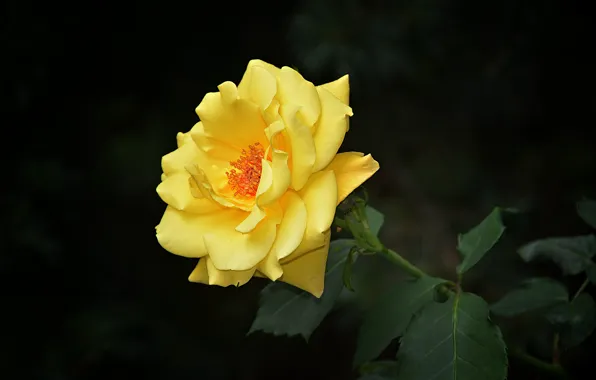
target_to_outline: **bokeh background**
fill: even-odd
[[[522,280],[535,274],[561,276],[553,265],[523,265],[514,252],[518,245],[540,237],[589,233],[590,229],[575,215],[574,201],[595,194],[594,85],[594,15],[587,2],[556,0],[418,0],[329,0],[233,2],[215,1],[78,2],[6,0],[0,12],[3,168],[0,274],[0,378],[9,379],[85,380],[90,379],[354,379],[351,363],[361,310],[386,286],[396,283],[402,275],[375,258],[361,260],[354,279],[358,295],[348,294],[307,343],[300,338],[273,337],[257,333],[246,337],[258,304],[258,293],[267,282],[257,279],[240,288],[216,288],[186,282],[195,262],[168,254],[158,245],[153,232],[165,208],[155,192],[161,174],[160,157],[175,148],[175,133],[188,130],[197,120],[194,110],[204,95],[225,80],[239,81],[250,58],[297,68],[308,79],[319,84],[350,73],[354,114],[343,149],[372,153],[382,168],[366,185],[373,205],[387,214],[382,240],[431,273],[450,277],[457,260],[456,236],[481,220],[494,206],[515,207],[522,211],[510,220],[505,238],[466,280],[466,286],[492,301]],[[504,332],[539,357],[548,358],[548,332],[540,332],[532,339],[533,323],[502,320]],[[590,378],[596,366],[593,362],[594,337],[563,357],[579,378]],[[543,379],[545,375],[512,359],[509,379]],[[563,279],[574,292],[583,279]]]

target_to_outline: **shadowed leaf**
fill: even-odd
[[[504,380],[507,375],[507,360],[506,347],[499,328],[490,321],[488,304],[481,298],[471,293],[457,293],[444,303],[431,303],[426,305],[412,322],[402,339],[397,357],[398,363],[398,380]]]
[[[276,335],[286,335],[290,336],[301,335],[307,340],[333,307],[343,287],[343,267],[355,242],[350,239],[339,239],[331,242],[325,277],[325,289],[321,298],[317,298],[310,294],[297,288],[282,282],[273,282],[265,287],[261,293],[260,305],[255,319],[248,334],[259,330]]]
[[[568,302],[569,297],[568,292],[565,286],[559,282],[548,278],[534,278],[523,283],[521,287],[509,292],[498,301],[491,306],[491,311],[495,314],[509,317],[542,308],[554,306],[554,305]]]
[[[377,357],[389,344],[392,340],[402,335],[405,331],[413,315],[425,304],[433,301],[435,287],[446,280],[430,277],[424,277],[419,279],[405,282],[394,287],[380,298],[366,314],[358,334],[357,345],[354,361],[354,366],[358,366]]]
[[[492,212],[479,224],[466,233],[458,235],[458,249],[464,258],[457,268],[457,273],[462,274],[466,272],[479,262],[484,256],[494,245],[499,240],[505,229],[502,222],[499,208],[494,208]]]
[[[593,235],[583,235],[585,236],[549,238],[535,241],[527,244],[520,248],[518,252],[524,261],[529,262],[538,259],[549,259],[556,263],[562,270],[564,275],[576,275],[587,269],[592,263],[591,259],[596,253],[596,237]]]

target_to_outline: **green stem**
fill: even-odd
[[[397,253],[391,249],[383,248],[380,254],[393,263],[397,265],[405,271],[414,277],[419,278],[426,276],[426,273],[424,272]]]
[[[583,292],[590,282],[588,278],[586,278],[580,287],[577,291],[572,298],[571,302],[572,302]]]
[[[541,370],[555,375],[562,379],[566,379],[567,375],[563,367],[558,364],[552,364],[539,359],[519,349],[511,349],[510,354],[514,357],[536,368]]]

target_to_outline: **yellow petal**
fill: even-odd
[[[207,256],[200,259],[195,268],[191,273],[188,279],[191,282],[209,284],[209,278],[207,268]]]
[[[345,199],[348,195],[369,178],[379,169],[379,164],[370,154],[365,156],[362,152],[346,152],[338,154],[326,169],[335,172],[337,182],[338,194],[337,200],[338,204]]]
[[[198,148],[191,138],[187,134],[182,137],[185,142],[172,152],[167,154],[162,157],[162,167],[163,171],[167,176],[177,172],[186,172],[185,166],[195,161],[199,152]]]
[[[204,214],[193,214],[178,210],[168,205],[160,222],[156,229],[156,233],[157,239],[161,246],[168,251],[177,255],[194,258],[198,258],[206,255],[207,253],[203,238],[203,233],[209,226],[213,217],[218,213]]]
[[[264,160],[261,181],[263,183],[263,175],[266,174],[271,176],[270,184],[261,194],[257,193],[256,201],[259,206],[265,206],[278,200],[287,190],[291,182],[291,173],[288,164],[289,153],[277,148],[280,146],[276,142],[281,135],[282,130],[285,128],[282,122],[276,122],[266,129],[266,133],[270,141],[271,157],[271,164]],[[262,186],[260,182],[259,188]]]
[[[221,270],[247,270],[255,266],[266,256],[275,240],[278,218],[274,217],[265,217],[250,233],[241,233],[235,229],[247,216],[246,212],[233,209],[228,209],[225,211],[213,214],[215,217],[210,220],[211,225],[203,229],[204,242],[208,253],[215,267]]]
[[[308,127],[313,126],[319,117],[321,110],[321,105],[319,100],[319,96],[313,83],[306,80],[296,71],[289,67],[282,67],[279,74],[279,81],[277,97],[282,105],[293,105],[298,107],[303,118],[304,122]]]
[[[250,68],[258,66],[263,68],[267,70],[272,76],[276,77],[279,75],[280,69],[277,67],[271,64],[259,59],[252,59],[254,60],[250,60],[247,66],[247,73]]]
[[[177,172],[168,177],[158,185],[157,192],[162,200],[169,205],[179,210],[194,213],[208,213],[220,210],[221,206],[207,198],[197,198],[192,195],[189,180],[191,179],[188,173]]]
[[[335,214],[337,202],[337,186],[335,177],[332,171],[322,171],[314,174],[304,188],[299,193],[305,205],[307,214],[306,228],[303,239],[298,247],[289,256],[282,260],[282,264],[295,259],[310,251],[319,248],[325,244],[326,239],[326,235],[333,221]]]
[[[260,221],[266,217],[266,212],[257,205],[255,204],[251,211],[248,215],[240,224],[235,227],[235,230],[242,233],[248,233],[255,229]]]
[[[314,295],[315,297],[320,298],[323,293],[324,289],[325,270],[329,248],[330,240],[330,232],[325,235],[324,245],[288,263],[282,265],[283,274],[280,280],[304,290]]]
[[[284,106],[281,110],[281,115],[286,126],[285,130],[287,133],[291,148],[291,187],[295,190],[300,190],[305,184],[312,173],[312,169],[316,159],[316,152],[313,138],[310,129],[301,119],[298,113],[298,108],[295,106]]]
[[[278,229],[277,236],[272,248],[274,255],[278,260],[289,256],[300,244],[303,239],[307,224],[307,209],[305,204],[301,197],[296,193],[292,191],[288,191],[283,197],[281,201],[284,214]]]
[[[330,92],[320,86],[317,90],[319,94],[322,106],[321,115],[316,125],[316,129],[313,137],[316,150],[316,160],[313,169],[316,172],[326,167],[331,161],[336,154],[342,143],[348,128],[348,117],[353,115],[351,108],[343,103]]]
[[[327,83],[320,86],[333,94],[337,98],[343,102],[344,104],[349,105],[349,97],[350,93],[349,82],[349,75],[344,75],[344,76],[332,82]]]
[[[238,93],[241,98],[249,100],[258,105],[261,110],[264,110],[268,108],[277,92],[277,83],[276,74],[274,74],[260,63],[259,61],[250,61],[246,71],[238,87]]]
[[[283,272],[280,264],[273,250],[258,264],[257,268],[257,272],[254,276],[263,276],[268,278],[274,281],[278,279],[282,276]]]
[[[332,171],[323,171],[314,174],[299,194],[305,203],[307,214],[307,221],[306,234],[310,235],[322,233],[329,229],[334,219],[337,202],[337,186],[336,179]]]
[[[197,146],[210,157],[225,162],[235,161],[241,155],[241,151],[223,141],[217,139],[206,135],[202,122],[198,122],[188,133]]]
[[[241,286],[248,282],[252,277],[256,269],[254,268],[244,271],[221,271],[214,267],[212,262],[209,257],[205,257],[200,260],[196,267],[189,277],[189,281],[194,282],[203,283],[211,285],[216,285],[224,287],[231,286]]]
[[[214,190],[208,178],[203,170],[196,164],[190,164],[185,167],[187,171],[190,175],[192,180],[191,183],[191,194],[197,198],[204,197],[225,207],[237,207],[245,211],[251,208],[246,207],[241,207],[241,205],[237,205],[226,197],[221,195]]]
[[[208,93],[196,109],[196,113],[201,119],[205,135],[226,143],[232,147],[239,150],[245,149],[250,145],[258,142],[266,146],[266,141],[264,133],[265,124],[258,106],[248,100],[239,98],[234,84],[230,82],[225,82],[219,86],[220,92]]]

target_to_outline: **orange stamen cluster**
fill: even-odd
[[[254,197],[256,195],[262,171],[262,160],[264,156],[264,150],[260,143],[257,142],[253,145],[249,145],[249,151],[243,149],[239,159],[235,161],[231,161],[230,165],[234,168],[225,173],[228,179],[228,183],[234,192],[234,196]]]

